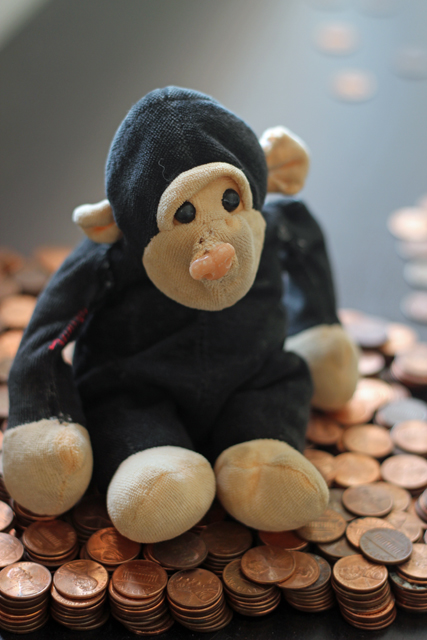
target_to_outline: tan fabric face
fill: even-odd
[[[247,293],[254,282],[260,259],[265,234],[265,221],[261,213],[252,208],[252,197],[248,181],[241,170],[224,163],[211,163],[180,174],[164,193],[159,204],[157,220],[160,231],[151,241],[144,251],[143,263],[149,277],[158,289],[174,300],[188,307],[212,311],[220,310],[233,305]],[[189,271],[191,263],[222,243],[230,243],[236,252],[230,269],[226,275],[216,280],[193,280]],[[196,210],[196,218],[188,224],[178,223],[174,217],[176,211],[185,202],[191,202]],[[238,191],[241,201],[239,207],[231,213],[227,212],[222,205],[222,197],[225,190],[230,188]]]

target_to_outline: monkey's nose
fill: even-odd
[[[227,274],[231,266],[235,253],[234,247],[228,243],[222,243],[216,246],[205,255],[193,261],[190,266],[190,275],[196,280],[200,280],[204,279],[211,280],[217,280]]]

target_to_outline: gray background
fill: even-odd
[[[70,217],[74,207],[84,202],[94,202],[104,198],[103,169],[111,138],[130,106],[150,89],[168,84],[188,86],[211,94],[245,119],[259,135],[266,128],[280,123],[292,129],[308,143],[312,154],[311,171],[303,196],[327,232],[335,272],[340,305],[403,321],[399,306],[402,296],[411,290],[402,277],[403,264],[386,227],[387,218],[394,209],[412,205],[427,192],[427,81],[402,79],[393,72],[393,60],[399,46],[427,44],[427,0],[393,0],[394,10],[376,16],[365,9],[371,0],[142,0],[50,0],[0,49],[0,138],[1,142],[0,191],[1,230],[0,244],[12,246],[28,254],[39,244],[74,244],[81,238]],[[375,72],[379,88],[373,99],[357,105],[336,101],[330,90],[332,73],[349,67]],[[322,23],[351,22],[359,31],[362,45],[353,55],[338,57],[321,54],[313,44],[313,30]],[[427,328],[419,327],[421,337],[427,339]],[[391,0],[373,0],[383,4]]]

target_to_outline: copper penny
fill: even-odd
[[[392,497],[393,501],[393,510],[399,511],[403,511],[407,509],[411,502],[411,494],[407,490],[392,483],[388,482],[380,481],[375,484],[380,487],[385,491]]]
[[[315,414],[310,417],[306,433],[306,438],[315,444],[322,446],[332,446],[338,441],[342,433],[342,429],[338,423],[326,416],[318,414]]]
[[[205,542],[198,536],[191,532],[187,532],[173,539],[153,544],[151,551],[154,558],[162,565],[176,569],[182,569],[193,568],[202,563],[206,558],[208,551]]]
[[[24,548],[21,542],[16,538],[7,533],[0,533],[0,568],[3,568],[11,564],[17,563],[22,557],[24,552]]]
[[[387,325],[387,332],[388,340],[380,349],[383,354],[389,356],[394,356],[399,353],[406,350],[415,344],[418,339],[416,332],[411,328],[403,324],[397,323],[391,323]]]
[[[411,454],[415,454],[423,456],[427,456],[427,421],[414,420],[410,420],[395,424],[390,433],[393,443],[402,450]]]
[[[95,532],[97,530],[111,527],[111,521],[108,514],[104,497],[98,496],[85,496],[74,508],[72,513],[73,519],[79,527]]]
[[[307,588],[306,594],[317,593],[318,590],[323,588],[328,585],[331,577],[331,568],[328,562],[323,558],[316,554],[307,554],[315,559],[319,567],[320,572],[317,580],[314,584]]]
[[[28,526],[24,532],[22,538],[22,542],[28,550],[40,556],[59,556],[67,554],[77,543],[77,535],[73,527],[65,522],[58,520],[53,520],[49,521],[43,521],[35,522]]]
[[[325,480],[328,486],[332,483],[335,477],[336,469],[336,464],[334,456],[324,451],[313,449],[304,449],[304,455],[317,469]]]
[[[345,491],[342,498],[344,506],[350,511],[360,516],[368,516],[381,517],[386,515],[392,510],[393,504],[393,500],[388,492],[374,484],[351,486]]]
[[[256,547],[251,549],[244,554],[241,561],[241,570],[248,579],[261,584],[276,584],[285,580],[294,573],[296,564],[293,553],[281,548],[270,545]]]
[[[335,564],[332,571],[334,578],[341,587],[346,590],[357,593],[364,593],[378,590],[386,583],[388,575],[387,568],[383,565],[371,563],[361,555],[353,555],[339,559]]]
[[[413,545],[412,557],[406,563],[399,565],[399,571],[410,579],[427,581],[427,545],[425,544],[418,543]]]
[[[422,535],[422,529],[416,517],[404,511],[397,511],[393,510],[386,518],[396,529],[403,532],[413,543],[418,541]]]
[[[339,423],[343,425],[354,425],[368,422],[372,417],[374,410],[363,398],[355,396],[348,401],[340,411],[332,413],[331,417]]]
[[[139,553],[142,546],[138,543],[130,540],[122,535],[113,527],[108,527],[95,532],[88,540],[86,546],[86,550],[92,559],[102,564],[113,565],[122,563],[134,559]]]
[[[400,531],[389,529],[377,528],[379,529],[372,529],[364,533],[361,537],[359,545],[361,551],[369,560],[383,564],[389,565],[400,564],[408,560],[412,553],[412,544],[405,534]]]
[[[200,608],[204,608],[210,605],[220,598],[223,591],[222,584],[219,578],[211,572],[200,568],[177,572],[170,577],[167,587],[168,596],[174,602],[183,607]]]
[[[307,542],[301,539],[295,531],[272,532],[258,531],[259,538],[264,544],[268,544],[289,550],[296,551],[304,550],[307,546]]]
[[[362,378],[358,381],[354,395],[362,400],[371,410],[373,412],[393,400],[393,391],[391,385],[381,380],[377,379]]]
[[[55,573],[53,581],[54,585],[58,592],[66,598],[75,599],[86,599],[94,597],[106,589],[109,580],[108,573],[104,567],[98,563],[88,560],[75,560],[61,566]]]
[[[252,598],[263,597],[271,592],[271,587],[266,585],[255,583],[247,579],[241,570],[241,559],[236,559],[230,563],[224,568],[223,575],[223,580],[226,587],[235,594],[247,598]]]
[[[14,516],[13,512],[10,506],[4,502],[0,500],[0,531],[3,531],[11,526]]]
[[[33,296],[25,295],[16,295],[5,298],[0,304],[0,320],[4,325],[6,327],[13,329],[24,329],[28,325],[36,304],[37,299]]]
[[[143,598],[152,597],[158,594],[166,587],[167,581],[167,575],[165,570],[156,563],[144,560],[134,560],[120,565],[114,572],[112,578],[112,583],[115,589],[123,596],[127,598]]]
[[[83,610],[99,604],[106,600],[106,592],[101,592],[98,596],[84,600],[80,599],[78,600],[70,598],[66,598],[60,594],[57,590],[53,584],[51,590],[51,594],[52,598],[56,604],[61,606],[67,609]]]
[[[339,454],[336,458],[337,471],[335,477],[335,482],[343,487],[348,487],[361,484],[366,484],[374,482],[380,478],[380,466],[377,460],[364,454],[350,452]]]
[[[367,424],[350,427],[344,431],[342,439],[343,445],[348,451],[365,454],[377,458],[383,458],[389,455],[393,449],[393,443],[389,431],[385,428],[380,426]]]
[[[415,455],[406,454],[392,456],[386,459],[381,466],[381,474],[384,480],[391,482],[410,491],[421,489],[427,485],[427,462],[425,459]]]
[[[332,488],[329,492],[329,502],[328,507],[339,513],[348,522],[354,519],[355,515],[346,510],[342,502],[342,496],[344,492],[344,489],[336,488]]]
[[[298,529],[298,534],[304,539],[311,542],[322,543],[331,542],[341,537],[345,532],[347,524],[343,517],[333,509],[327,508],[319,518]]]
[[[350,555],[354,555],[358,553],[356,549],[349,544],[346,537],[342,535],[342,537],[335,541],[330,543],[318,544],[318,547],[320,551],[332,559],[336,559]]]
[[[364,518],[359,518],[349,523],[346,530],[346,536],[349,542],[355,547],[359,547],[360,537],[367,531],[371,529],[383,527],[385,528],[394,529],[393,525],[385,520],[374,517],[366,517]]]
[[[226,516],[226,511],[218,501],[214,500],[213,504],[203,518],[197,523],[193,529],[201,529],[212,523],[217,522],[223,521]]]
[[[385,366],[385,357],[376,351],[363,351],[360,356],[358,365],[359,375],[362,376],[372,376],[376,375],[382,371]]]
[[[320,575],[320,569],[319,565],[313,557],[308,554],[297,552],[292,552],[296,563],[295,570],[291,577],[277,585],[283,589],[297,590],[309,587],[316,582]]]
[[[423,421],[427,419],[427,404],[420,400],[412,397],[392,402],[388,404],[377,412],[375,420],[380,425],[390,428],[398,423],[410,420],[421,420]]]
[[[220,558],[231,557],[242,554],[252,546],[252,534],[246,527],[238,523],[232,522],[216,522],[209,525],[201,532],[200,536],[206,545],[209,553]]]
[[[51,585],[52,579],[51,575],[48,569],[40,565],[30,562],[19,562],[9,565],[0,571],[0,592],[3,596],[14,599],[21,599],[25,600],[32,599],[47,593]]]

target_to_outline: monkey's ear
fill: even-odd
[[[82,205],[74,209],[72,217],[74,222],[79,225],[86,235],[95,242],[100,243],[113,243],[121,238],[122,233],[115,222],[110,204],[108,200],[104,200],[92,205],[88,204]]]
[[[303,188],[309,167],[309,155],[308,150],[304,142],[297,136],[287,129],[282,126],[278,126],[266,130],[260,138],[260,143],[264,151],[267,163],[268,171],[268,175],[267,192],[279,192],[289,195],[293,195],[299,192]]]

